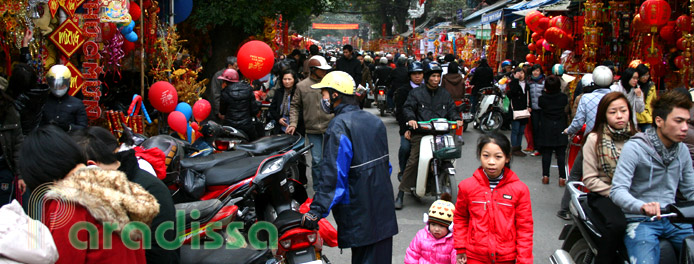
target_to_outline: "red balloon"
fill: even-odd
[[[675,42],[676,38],[676,31],[674,26],[666,25],[660,31],[660,35],[666,42],[670,43]]]
[[[526,57],[526,61],[530,63],[534,63],[536,60],[536,56],[533,54],[527,54]]]
[[[206,119],[209,115],[211,111],[211,107],[210,103],[206,100],[204,99],[200,99],[194,103],[193,110],[193,117],[194,115],[196,121],[201,122]]]
[[[539,30],[538,24],[540,19],[545,17],[542,13],[536,10],[535,10],[528,13],[525,18],[525,22],[528,27],[533,31],[535,32]]]
[[[148,98],[153,107],[161,112],[165,113],[169,113],[175,110],[178,102],[178,97],[177,92],[174,86],[169,83],[165,81],[158,81],[151,86],[148,94]],[[183,118],[185,119],[185,115]]]
[[[536,45],[534,43],[530,43],[529,45],[528,43],[528,49],[532,51],[536,51]]]
[[[544,31],[548,29],[549,27],[549,25],[550,19],[546,17],[541,17],[538,23],[538,31]]]
[[[680,56],[678,56],[674,59],[674,63],[677,68],[682,69],[684,66],[684,58],[681,54]]]
[[[197,132],[199,129],[199,124],[196,122],[191,122],[190,125],[193,130]]]
[[[682,38],[679,38],[676,43],[676,47],[680,50],[684,51],[686,47],[685,46],[685,40],[682,36]]]
[[[655,27],[663,25],[667,23],[670,17],[671,13],[671,9],[669,5],[666,1],[662,0],[647,0],[641,4],[639,13],[641,18],[645,24],[651,27]]]
[[[130,2],[129,13],[133,21],[138,21],[138,24],[141,16],[141,10],[139,6],[133,1]]]
[[[568,17],[564,16],[556,16],[551,19],[549,23],[549,28],[554,27],[558,28],[567,33],[571,33],[571,21]]]
[[[113,23],[104,23],[101,25],[102,39],[105,40],[111,40],[118,31],[118,30],[115,24]]]
[[[542,38],[544,36],[536,32],[531,35],[532,36],[532,40],[535,42],[536,42]]]
[[[184,114],[178,111],[172,111],[168,116],[167,120],[170,127],[175,131],[184,135],[187,135],[187,122],[186,118]]]
[[[690,32],[691,30],[691,17],[686,15],[682,15],[677,18],[676,23],[678,29],[684,32]]]
[[[237,60],[240,72],[246,77],[253,80],[257,80],[267,75],[272,69],[274,62],[274,55],[272,50],[265,42],[254,40],[243,45],[238,51]]]

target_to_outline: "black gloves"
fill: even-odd
[[[301,226],[302,226],[307,229],[314,230],[318,230],[318,223],[321,218],[322,218],[320,214],[313,210],[310,210],[310,211],[304,214],[302,218]]]

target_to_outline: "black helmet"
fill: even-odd
[[[439,63],[435,62],[430,62],[432,63],[429,63],[425,73],[431,75],[429,74],[438,73],[442,73],[443,71]]]
[[[407,58],[403,55],[402,54],[399,58],[398,56],[397,63],[395,64],[400,65],[404,65],[402,66],[406,65],[407,61]]]
[[[408,73],[420,72],[424,72],[424,70],[422,66],[422,63],[418,61],[413,61],[413,62],[409,64],[408,71]]]

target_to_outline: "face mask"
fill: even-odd
[[[330,99],[321,99],[321,108],[325,113],[329,114],[333,113],[332,112],[331,102]]]
[[[65,95],[67,93],[68,89],[66,88],[64,89],[50,89],[51,93],[55,96],[57,97],[61,97]]]

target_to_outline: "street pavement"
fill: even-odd
[[[562,244],[558,237],[564,225],[570,223],[555,216],[563,193],[564,188],[558,186],[558,171],[556,166],[552,167],[550,173],[550,185],[541,185],[541,156],[533,157],[529,155],[525,157],[513,157],[511,163],[512,169],[529,188],[531,196],[534,225],[534,241],[533,245],[534,263],[548,263],[548,257]],[[392,263],[403,263],[407,247],[417,231],[424,227],[423,214],[428,211],[430,205],[435,201],[435,197],[425,197],[420,204],[410,196],[406,194],[403,209],[396,212],[399,232],[393,239]],[[472,173],[481,165],[475,154],[476,143],[481,132],[470,127],[463,135],[466,144],[463,146],[462,157],[456,161],[456,181],[461,181],[472,176]],[[387,129],[390,162],[393,166],[393,172],[391,177],[395,194],[399,183],[397,178],[398,166],[398,153],[400,138],[396,121],[392,114],[381,118]],[[351,251],[347,249],[342,250],[325,246],[323,253],[334,264],[351,263]],[[377,108],[364,109],[378,116]],[[336,226],[332,213],[328,218],[331,223]],[[502,131],[506,136],[510,138],[510,131]],[[557,165],[554,157],[552,165]],[[309,196],[314,192],[309,188]]]

